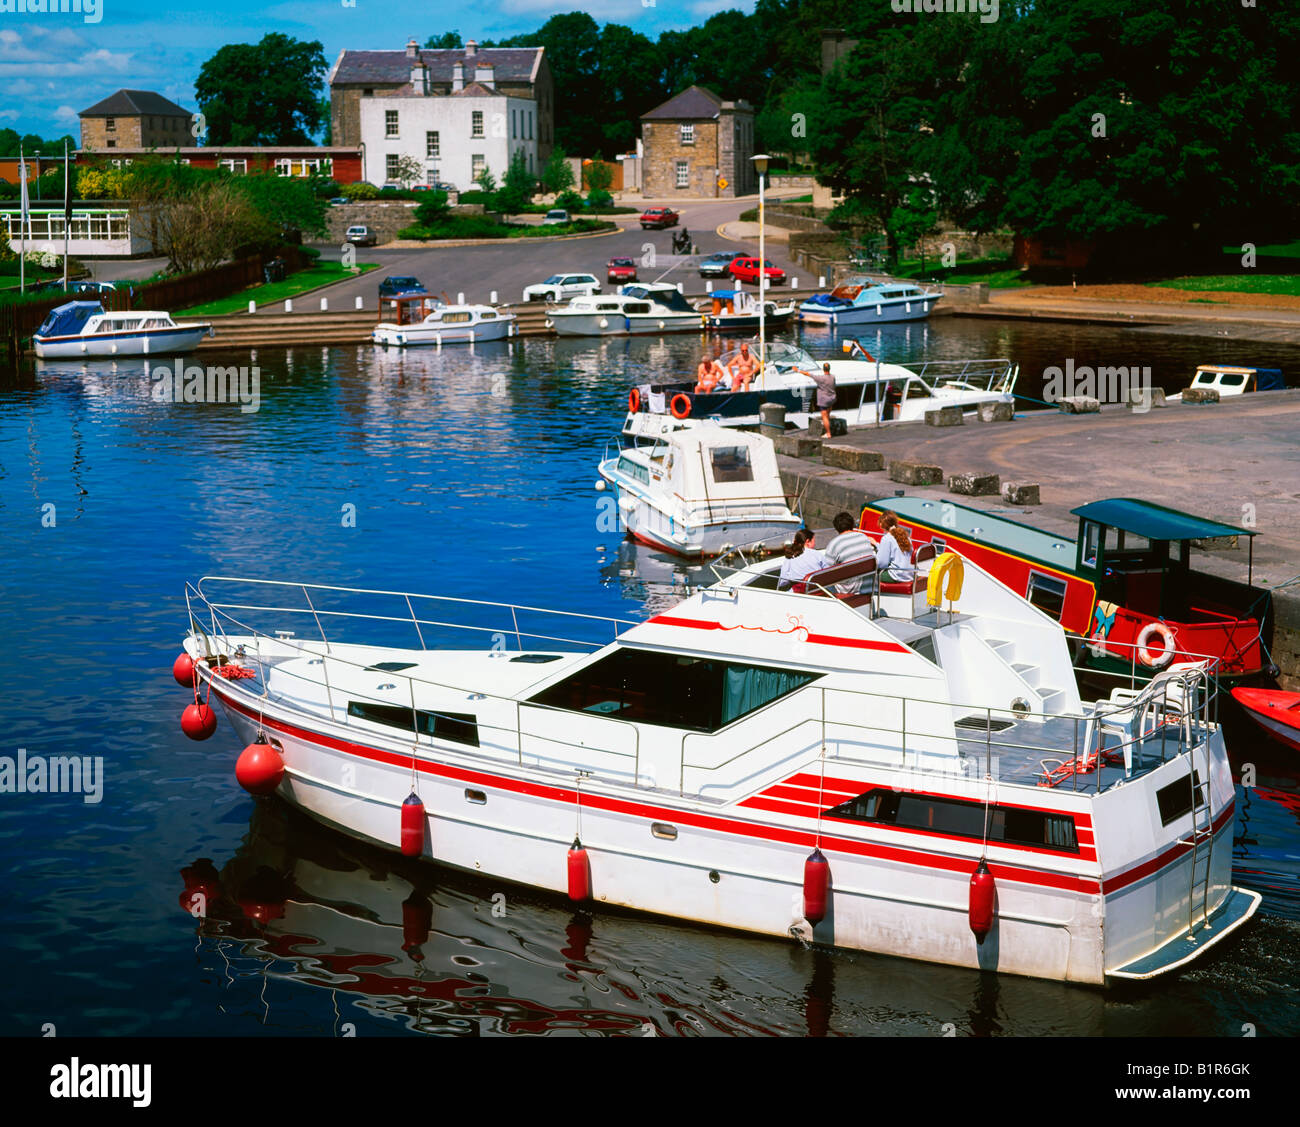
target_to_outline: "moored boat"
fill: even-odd
[[[549,307],[547,323],[559,335],[572,336],[640,335],[697,330],[701,328],[701,316],[674,286],[664,283],[635,283],[622,286],[617,294],[608,295],[598,294],[574,297],[567,305]]]
[[[801,322],[834,326],[855,326],[917,320],[928,317],[933,307],[942,296],[941,291],[922,288],[908,281],[877,281],[865,276],[852,276],[844,280],[826,294],[817,294],[805,300],[799,307],[798,317]]]
[[[381,300],[380,317],[387,315],[392,319],[380,321],[372,332],[373,343],[387,346],[435,345],[484,342],[504,339],[515,334],[516,314],[487,305],[473,304],[449,304],[436,297],[423,293],[398,296]]]
[[[111,357],[141,355],[176,354],[194,350],[205,336],[216,335],[209,323],[177,323],[168,312],[135,310],[120,312],[106,312],[99,301],[72,301],[52,309],[32,338],[36,355],[41,359]]]
[[[1300,693],[1242,686],[1232,689],[1232,696],[1242,707],[1250,718],[1274,738],[1294,750],[1300,751]]]
[[[719,332],[734,331],[752,331],[759,328],[760,320],[759,305],[756,295],[741,289],[731,290],[715,290],[698,305],[705,328]],[[763,304],[763,319],[767,328],[779,328],[785,325],[794,317],[796,310],[793,300],[778,301],[766,300]]]
[[[576,904],[609,904],[752,932],[979,969],[1094,984],[1163,974],[1198,957],[1252,916],[1261,898],[1230,884],[1234,789],[1221,729],[1212,718],[1216,688],[1212,664],[1170,669],[1148,687],[1089,705],[1079,698],[1060,625],[986,573],[947,554],[934,561],[928,590],[836,597],[837,585],[866,576],[874,560],[827,568],[803,594],[775,590],[778,561],[749,565],[641,624],[451,598],[215,577],[186,588],[190,631],[174,674],[223,707],[244,750],[235,773],[249,791],[276,794],[344,833],[455,868],[565,894]],[[216,723],[206,699],[187,710],[187,732],[210,737]]]
[[[1189,388],[1198,391],[1213,390],[1222,398],[1235,397],[1249,392],[1285,389],[1286,385],[1281,370],[1262,367],[1217,365],[1206,364],[1198,366]],[[1180,392],[1169,396],[1170,400],[1181,401],[1184,395]]]

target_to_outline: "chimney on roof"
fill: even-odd
[[[453,64],[452,91],[457,92],[461,91],[464,86],[464,66],[462,62],[458,61]]]
[[[416,59],[418,56],[418,43],[414,38],[410,38],[406,46],[406,57],[409,59]]]
[[[478,46],[477,41],[470,39],[465,43],[465,52],[468,57],[473,57],[476,55]]]
[[[413,93],[417,95],[424,95],[428,93],[426,78],[427,73],[424,62],[417,57],[411,66],[410,79]]]
[[[483,62],[477,62],[475,69],[475,81],[490,87],[494,84],[495,69],[493,63]]]

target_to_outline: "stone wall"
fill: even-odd
[[[330,206],[327,213],[327,241],[341,245],[348,226],[364,224],[375,231],[381,244],[395,239],[399,230],[416,222],[413,213],[417,203],[402,200],[392,201],[371,200]]]
[[[768,185],[774,189],[787,189],[798,188],[813,189],[816,185],[815,177],[810,174],[804,175],[773,173],[768,178]]]
[[[644,155],[642,174],[642,195],[653,198],[670,198],[677,195],[685,197],[714,197],[718,195],[717,182],[718,123],[711,121],[694,121],[694,144],[681,145],[678,121],[642,122]],[[689,162],[689,179],[687,187],[677,188],[676,164],[679,159]]]
[[[114,141],[112,148],[143,148],[141,125],[141,117],[118,117],[114,119],[115,128],[112,132],[106,129],[107,117],[81,118],[81,148],[102,151],[110,148],[108,141]]]

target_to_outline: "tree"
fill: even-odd
[[[558,194],[574,187],[575,182],[572,167],[563,148],[555,145],[541,174],[542,187],[545,191]]]
[[[600,76],[600,30],[595,20],[587,12],[570,12],[551,17],[537,31],[509,38],[496,45],[504,47],[544,47],[553,78],[554,98],[555,142],[571,153],[597,153],[603,142],[602,121],[610,111],[601,106],[602,84]]]
[[[486,164],[475,180],[481,190],[487,193],[495,193],[497,189],[497,183],[494,175]]]
[[[424,45],[425,49],[461,49],[464,45],[459,32],[453,30],[428,38]]]
[[[302,42],[276,32],[266,34],[258,44],[230,44],[222,47],[202,65],[195,87],[198,103],[207,120],[209,145],[253,144],[308,145],[322,123],[322,86],[327,66],[320,41]]]
[[[449,216],[448,194],[441,190],[427,192],[413,213],[417,224],[422,226],[429,227],[435,226]]]
[[[410,155],[401,155],[396,162],[396,172],[393,179],[405,188],[409,188],[413,183],[424,178],[425,172],[423,163]]]
[[[514,214],[523,210],[532,199],[534,180],[532,174],[528,171],[523,150],[519,149],[513,154],[501,189],[497,191],[493,203],[495,209],[505,214]]]

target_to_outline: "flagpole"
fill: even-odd
[[[63,275],[62,284],[65,294],[68,288],[68,268],[69,234],[72,208],[70,190],[70,169],[67,142],[65,138],[64,149],[65,173],[65,207],[64,216],[65,238],[65,250],[63,258]]]

